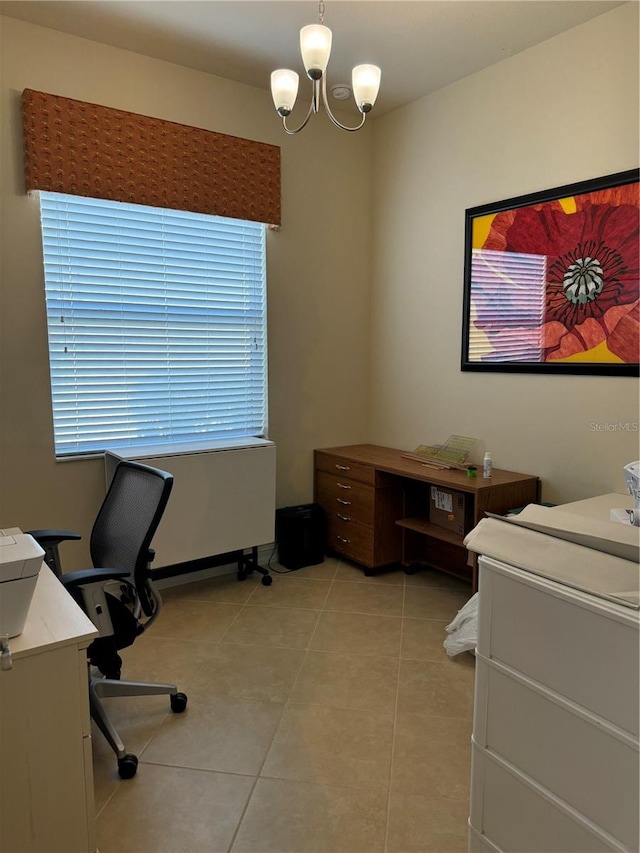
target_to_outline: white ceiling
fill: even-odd
[[[351,66],[370,61],[382,67],[381,92],[372,116],[381,115],[621,5],[624,0],[326,0],[325,23],[333,31],[333,48],[328,70],[328,86],[349,81]],[[311,0],[100,0],[0,0],[1,14],[221,76],[268,90],[271,69],[288,66],[304,74],[299,52],[298,33],[302,25],[317,22],[318,5]]]

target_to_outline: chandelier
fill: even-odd
[[[360,123],[353,127],[343,125],[332,113],[327,100],[326,70],[331,51],[332,35],[331,30],[324,25],[324,1],[319,0],[319,23],[303,27],[300,32],[300,47],[305,70],[312,83],[312,97],[309,111],[299,127],[292,129],[287,126],[286,119],[292,111],[298,94],[299,76],[296,72],[288,69],[278,69],[271,73],[271,92],[276,110],[281,117],[285,133],[292,135],[298,133],[306,126],[312,114],[317,114],[321,102],[330,119],[338,128],[348,131],[358,131],[364,124],[367,116],[374,104],[379,90],[381,71],[378,66],[367,64],[358,65],[352,69],[352,91],[356,105],[362,116]]]

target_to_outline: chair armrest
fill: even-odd
[[[36,530],[25,531],[37,541],[41,543],[57,543],[68,540],[81,540],[81,535],[73,531],[66,530],[46,529]]]
[[[101,568],[99,569],[93,569],[81,570],[69,573],[63,574],[60,579],[65,587],[71,589],[75,589],[82,585],[93,583],[105,582],[109,580],[122,580],[130,577],[130,572],[122,569]]]

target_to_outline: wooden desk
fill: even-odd
[[[98,632],[47,566],[41,568],[23,634],[9,640],[13,668],[0,674],[0,850],[15,853],[86,853],[96,850],[95,823],[86,648]]]
[[[403,456],[404,451],[367,444],[321,449],[315,451],[315,501],[323,507],[327,516],[328,549],[363,566],[366,575],[388,564],[400,563],[407,567],[423,564],[471,582],[474,590],[478,587],[475,558],[470,558],[463,544],[464,537],[488,511],[500,514],[540,499],[540,481],[536,476],[495,469],[491,479],[468,478],[465,471],[435,469]],[[458,503],[451,514],[462,518],[460,531],[445,527],[431,520],[432,487],[451,494]]]

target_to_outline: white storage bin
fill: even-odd
[[[563,700],[548,691],[542,690],[524,676],[505,671],[477,654],[476,659],[476,684],[474,738],[477,744],[504,759],[611,835],[630,850],[638,850],[639,792],[637,747],[629,736],[566,705]]]
[[[511,568],[506,575],[499,562],[481,557],[481,566],[486,565],[488,571],[480,571],[480,606],[478,651],[487,659],[493,659],[527,675],[559,694],[592,711],[597,715],[637,737],[639,729],[639,645],[637,611],[624,612],[624,608]],[[491,604],[483,607],[483,600]],[[615,661],[611,660],[615,649]]]
[[[508,768],[485,750],[472,743],[472,779],[470,813],[470,825],[477,834],[486,836],[495,847],[508,853],[599,853],[624,850],[615,841],[588,824],[581,816],[569,810],[553,796],[539,789],[513,768]]]

